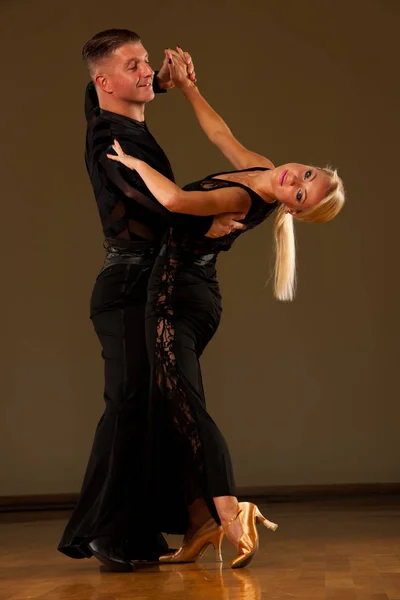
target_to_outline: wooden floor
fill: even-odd
[[[0,514],[0,600],[20,600],[24,599],[51,600],[147,600],[164,598],[168,600],[218,599],[229,600],[297,600],[400,600],[400,503],[394,499],[383,499],[374,502],[280,503],[261,506],[266,517],[279,523],[280,527],[276,533],[260,528],[260,551],[249,567],[234,571],[229,568],[229,561],[235,552],[224,542],[224,561],[223,565],[213,562],[213,551],[208,552],[199,564],[142,566],[130,574],[103,573],[96,559],[72,560],[58,553],[55,549],[68,514],[58,512],[50,513]],[[170,545],[178,543],[179,538],[170,536]]]

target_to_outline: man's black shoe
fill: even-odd
[[[117,572],[132,572],[135,568],[131,561],[126,557],[126,550],[123,545],[121,547],[117,546],[111,538],[103,537],[99,537],[91,541],[88,546],[93,555],[105,566],[108,571]]]

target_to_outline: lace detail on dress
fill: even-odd
[[[178,366],[175,351],[175,319],[173,303],[173,293],[176,277],[183,265],[193,263],[199,256],[210,253],[217,254],[221,251],[228,250],[241,232],[237,231],[218,239],[205,238],[195,239],[185,232],[176,228],[171,228],[168,233],[164,256],[158,258],[157,273],[157,291],[151,302],[156,324],[155,359],[155,379],[162,398],[166,403],[172,424],[179,438],[179,455],[182,462],[179,470],[182,488],[188,505],[197,498],[204,496],[204,483],[205,471],[203,449],[195,413],[193,408],[190,388]],[[248,230],[265,220],[274,209],[255,194],[251,192],[252,206],[245,220]],[[185,186],[185,190],[196,189],[209,190],[219,188],[236,186],[236,183],[210,178]]]
[[[209,190],[220,189],[224,187],[231,187],[228,182],[218,179],[209,179],[207,180],[203,180],[201,183],[201,188],[204,190]]]
[[[167,403],[173,425],[178,434],[180,444],[189,445],[189,451],[182,451],[181,457],[184,464],[181,472],[182,486],[185,490],[186,499],[189,504],[202,494],[201,489],[201,477],[204,471],[201,442],[197,425],[178,366],[174,349],[175,333],[174,312],[172,302],[172,296],[176,274],[183,262],[185,243],[189,240],[187,235],[178,242],[174,237],[173,229],[169,229],[164,263],[157,296],[155,300],[156,328],[155,359],[155,373],[157,385],[163,397]]]

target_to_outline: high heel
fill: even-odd
[[[191,537],[173,554],[160,556],[159,562],[164,563],[179,563],[194,562],[203,556],[209,546],[213,546],[216,552],[216,562],[222,562],[222,553],[221,551],[224,532],[221,526],[217,525],[214,519],[210,519]]]
[[[257,522],[274,531],[278,528],[278,525],[270,521],[264,517],[256,505],[248,502],[243,502],[238,504],[238,512],[225,527],[225,531],[238,518],[242,528],[242,535],[238,543],[238,554],[231,563],[231,569],[239,568],[247,566],[254,557],[259,547],[259,539],[256,525]]]

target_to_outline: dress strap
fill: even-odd
[[[237,173],[255,171],[260,170],[258,171],[263,171],[270,170],[269,168],[263,167],[251,167],[249,168],[236,170],[217,172],[219,173],[214,173],[204,178],[205,179],[210,179],[216,177],[220,175],[224,175],[233,173]]]

